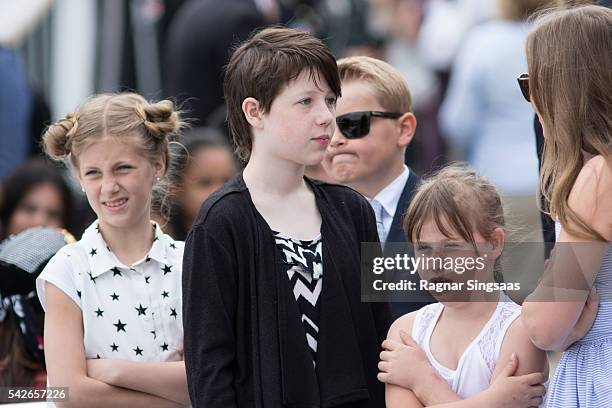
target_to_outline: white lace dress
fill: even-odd
[[[447,382],[453,391],[463,398],[467,398],[481,392],[489,387],[492,376],[500,351],[505,334],[511,324],[521,314],[521,307],[509,299],[505,294],[501,294],[495,311],[479,333],[465,350],[459,360],[457,368],[453,370],[439,363],[432,353],[430,347],[430,339],[435,326],[444,308],[444,304],[436,303],[425,306],[418,311],[413,324],[412,337],[423,349],[432,365]]]

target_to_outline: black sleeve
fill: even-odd
[[[183,263],[183,312],[185,361],[189,393],[193,407],[220,408],[228,408],[237,407],[234,385],[234,365],[236,345],[234,326],[236,312],[237,280],[235,255],[231,253],[233,246],[230,235],[217,230],[212,226],[200,225],[193,228],[186,241]]]
[[[379,238],[377,230],[374,212],[371,206],[364,198],[360,197],[360,219],[363,226],[363,234],[361,238],[361,242],[379,242]],[[374,317],[379,344],[386,339],[389,328],[392,322],[391,319],[391,313],[389,305],[387,302],[370,302],[370,306]],[[382,250],[381,250],[378,256],[382,256]]]
[[[542,126],[536,114],[534,116],[534,126],[537,152],[539,167],[538,166],[539,173],[541,172],[544,141],[543,130]],[[542,225],[544,242],[555,242],[555,227],[554,222],[550,216],[540,211]],[[545,258],[549,258],[552,245],[545,245]],[[540,200],[543,209],[545,203],[545,198],[541,195]]]

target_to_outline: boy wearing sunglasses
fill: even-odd
[[[417,126],[417,120],[412,111],[411,95],[406,82],[395,68],[383,61],[365,56],[357,56],[338,60],[343,95],[338,100],[336,110],[336,129],[328,147],[322,164],[326,172],[335,182],[350,186],[366,197],[372,206],[376,215],[377,229],[381,243],[406,242],[402,226],[403,216],[420,181],[419,176],[404,164],[405,150],[412,140]],[[392,304],[392,313],[397,316],[416,310],[434,300],[426,293],[412,293],[415,302]],[[387,245],[384,254],[389,257],[396,246]],[[418,275],[407,275],[409,279]]]

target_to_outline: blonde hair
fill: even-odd
[[[79,168],[79,155],[89,146],[106,137],[113,137],[123,141],[129,141],[152,163],[161,160],[165,163],[164,180],[156,184],[153,190],[152,210],[167,216],[169,208],[169,178],[176,178],[172,173],[172,160],[170,146],[171,139],[177,134],[184,125],[180,118],[180,112],[175,110],[173,102],[167,100],[151,103],[136,93],[121,93],[119,94],[101,94],[92,96],[75,111],[70,113],[47,128],[42,137],[43,149],[50,158],[57,161],[68,160],[75,169]]]
[[[388,111],[403,113],[412,112],[412,100],[410,91],[406,82],[399,71],[389,64],[381,60],[365,56],[355,56],[338,60],[338,67],[341,81],[358,80],[363,80],[370,84],[375,90],[377,94],[377,99],[381,106]]]
[[[553,11],[539,17],[532,32],[528,36],[526,48],[531,98],[541,116],[545,133],[542,166],[540,178],[540,190],[545,199],[544,211],[557,218],[568,232],[579,237],[605,241],[603,237],[568,206],[568,198],[579,173],[584,165],[586,155],[602,155],[609,164],[612,158],[612,10],[598,6],[583,6],[577,8]]]
[[[527,20],[530,16],[539,11],[557,5],[559,0],[498,0],[498,5],[501,19],[516,21],[522,21]]]

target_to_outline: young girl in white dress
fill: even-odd
[[[450,166],[424,182],[414,197],[406,215],[404,227],[408,238],[415,244],[415,255],[446,260],[471,257],[473,266],[456,267],[454,271],[433,266],[429,270],[419,269],[422,281],[448,287],[440,291],[429,291],[440,301],[398,318],[391,327],[381,357],[379,380],[387,382],[386,395],[387,407],[420,407],[424,406],[475,407],[489,406],[502,407],[537,407],[542,401],[544,373],[547,369],[545,354],[531,343],[520,320],[521,307],[513,302],[502,290],[503,285],[496,285],[493,273],[499,269],[499,257],[504,247],[504,215],[499,194],[492,184],[469,169],[461,166]],[[496,289],[490,291],[467,286],[475,280]]]
[[[85,231],[80,241],[66,246],[53,257],[37,280],[38,296],[46,311],[44,339],[49,386],[69,388],[69,400],[57,403],[64,407],[175,407],[189,405],[184,362],[181,298],[181,280],[183,243],[171,240],[151,218],[152,198],[164,181],[170,161],[169,138],[181,128],[180,117],[169,100],[151,104],[137,94],[95,95],[77,110],[49,127],[43,137],[46,153],[55,160],[68,159],[98,219]]]

